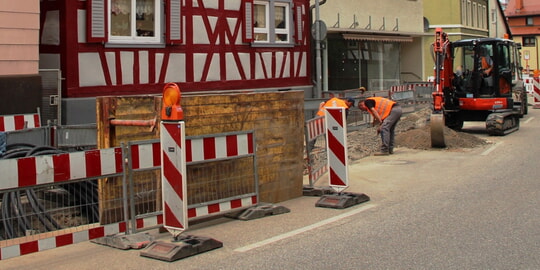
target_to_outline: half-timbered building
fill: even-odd
[[[97,96],[115,95],[160,94],[164,83],[177,82],[183,92],[273,89],[311,89],[310,52],[310,9],[308,0],[85,0],[41,0],[40,69],[57,69],[62,73],[61,96],[65,103],[64,111],[68,116],[70,106],[93,106],[93,98]]]

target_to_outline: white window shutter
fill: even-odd
[[[95,43],[96,42],[101,43],[107,41],[107,11],[106,0],[88,0],[87,3],[88,4],[87,9],[88,14],[87,17],[87,42]]]
[[[167,5],[167,25],[166,23],[167,31],[167,43],[172,44],[177,44],[182,42],[182,19],[181,12],[182,0],[168,0]]]
[[[245,0],[243,6],[244,20],[242,30],[243,28],[243,42],[252,42],[254,39],[253,18],[253,1],[251,0]]]
[[[296,21],[296,41],[299,43],[301,43],[303,39],[303,22],[302,17],[303,19],[302,6],[300,5],[296,5],[295,11]]]

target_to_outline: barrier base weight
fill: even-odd
[[[131,249],[141,249],[147,246],[154,240],[152,236],[146,233],[142,234],[138,234],[126,235],[122,234],[112,235],[94,239],[91,240],[91,242],[112,247],[124,250]]]
[[[223,243],[214,239],[205,237],[200,237],[187,235],[176,237],[173,241],[173,243],[158,241],[153,242],[144,250],[140,254],[140,256],[171,262],[191,256],[206,252],[215,249],[223,247]]]
[[[274,215],[282,214],[290,212],[290,209],[282,206],[272,204],[263,203],[247,209],[240,213],[236,215],[226,215],[227,217],[232,218],[243,220],[250,220],[264,217]]]
[[[335,192],[332,188],[328,187],[316,187],[304,186],[303,189],[303,196],[314,196],[319,197],[327,194],[331,194]]]
[[[325,195],[320,198],[315,205],[316,207],[333,208],[342,209],[350,207],[370,200],[369,196],[362,193],[357,193],[344,192],[340,193],[333,194]]]

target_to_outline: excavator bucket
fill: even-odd
[[[437,147],[441,148],[446,147],[446,145],[444,135],[444,129],[445,125],[444,114],[441,113],[437,114],[433,113],[435,114],[431,114],[430,120],[431,138],[431,143],[432,147]]]

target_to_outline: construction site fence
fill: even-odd
[[[355,100],[355,107],[349,109],[347,116],[347,130],[352,131],[359,130],[367,127],[372,123],[373,119],[369,113],[362,111],[358,108],[357,104],[370,97],[383,97],[391,99],[397,102],[402,108],[404,114],[411,113],[431,106],[432,102],[432,94],[434,90],[434,86],[432,82],[414,82],[405,84],[392,86],[390,90],[378,91],[367,91],[363,92],[358,89],[354,89],[338,91],[327,91],[323,92],[323,97],[327,98],[337,97],[345,99],[352,98]],[[305,152],[304,156],[305,162],[305,168],[304,175],[308,175],[310,187],[314,187],[316,182],[328,171],[327,161],[326,132],[324,117],[316,117],[305,121]]]
[[[159,227],[163,224],[160,177],[161,157],[161,146],[158,140],[123,143],[120,147],[72,152],[59,151],[53,154],[42,154],[36,152],[31,156],[9,159],[0,159],[0,169],[2,173],[0,184],[0,260],[121,233],[128,234]],[[186,137],[186,152],[188,219],[192,220],[239,211],[257,205],[259,198],[255,142],[253,131],[238,132]]]
[[[6,139],[6,144],[31,144],[37,146],[48,146],[68,151],[75,151],[89,149],[95,149],[97,146],[97,133],[96,124],[87,124],[83,125],[58,126],[54,125],[19,129],[4,132]]]

